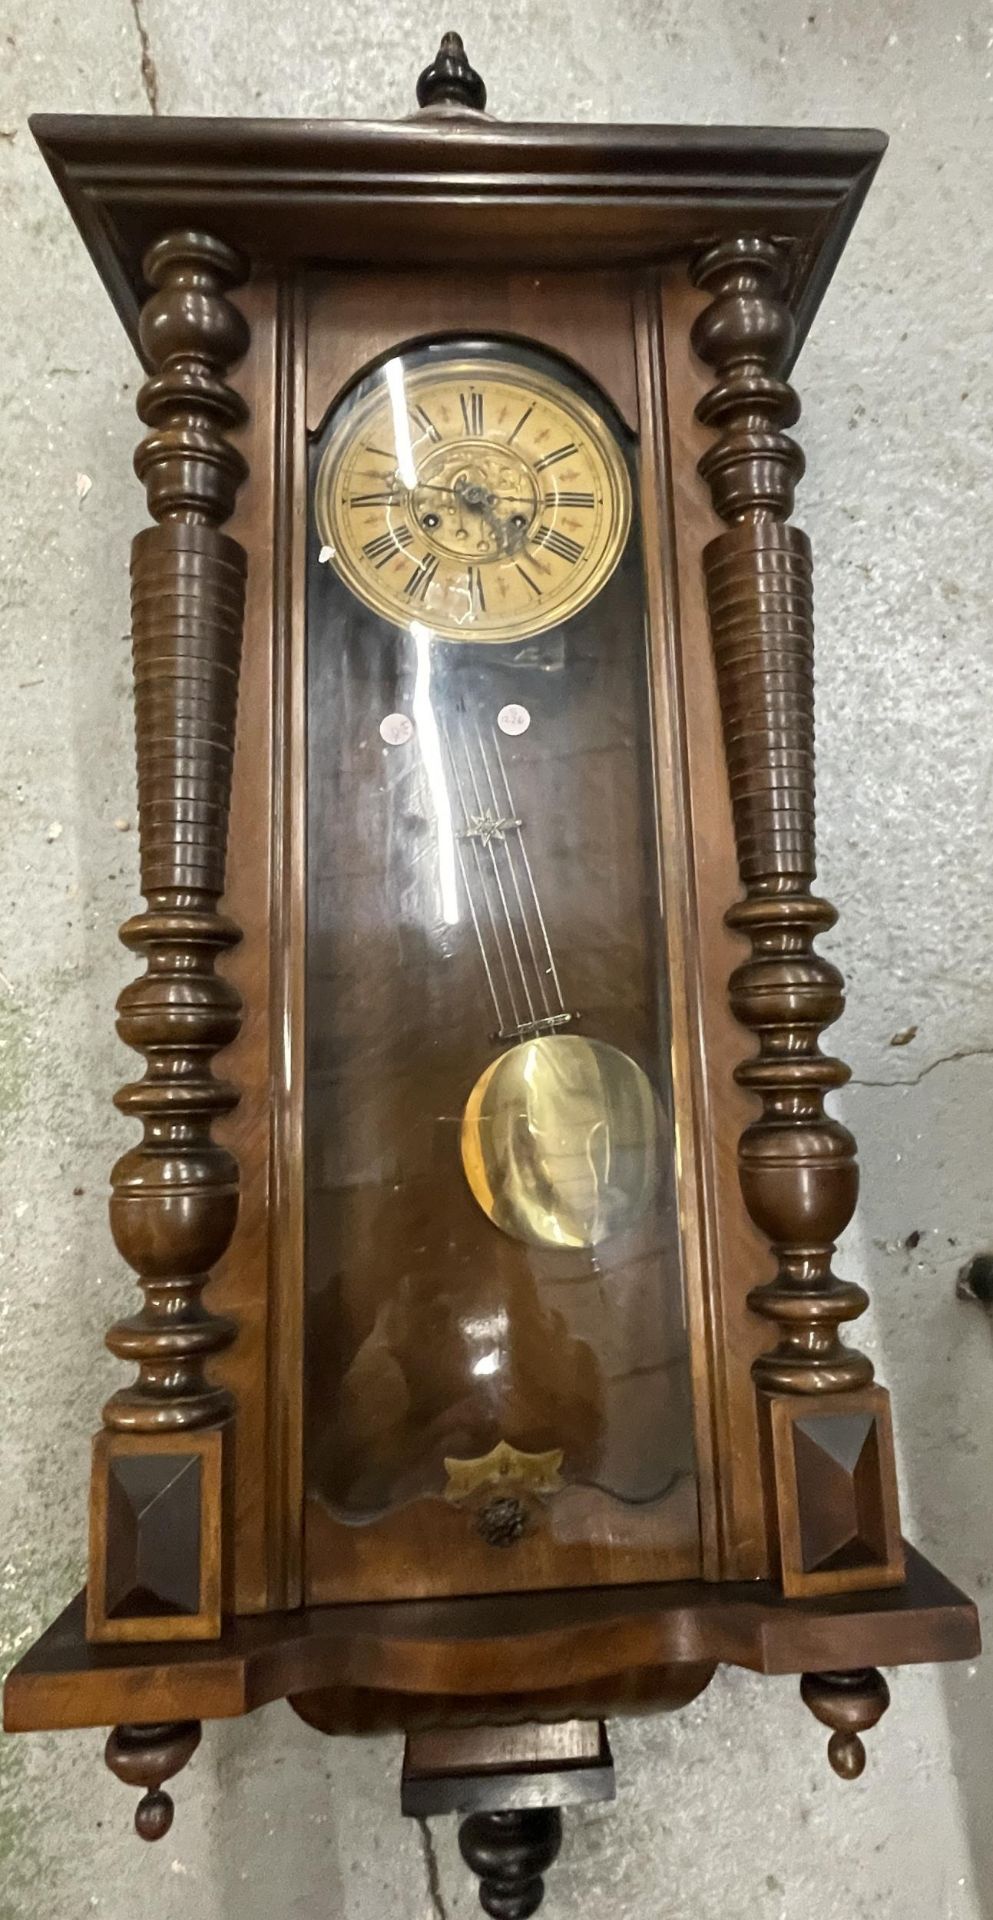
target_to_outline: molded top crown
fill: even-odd
[[[444,32],[436,57],[419,75],[416,91],[418,106],[423,109],[457,109],[481,112],[485,109],[487,95],[483,80],[469,62],[461,36],[456,31]]]

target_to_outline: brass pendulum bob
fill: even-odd
[[[516,1237],[543,1247],[593,1247],[635,1225],[656,1188],[659,1132],[657,1099],[646,1075],[633,1059],[612,1045],[576,1034],[554,1033],[523,1040],[491,1063],[476,1082],[465,1109],[461,1131],[462,1162],[473,1196],[495,1226]]]
[[[576,1017],[566,1010],[544,918],[496,732],[488,748],[478,727],[473,748],[463,728],[458,751],[446,740],[464,825],[455,844],[500,1036],[515,1042],[484,1069],[468,1098],[461,1126],[461,1156],[470,1191],[488,1218],[503,1231],[538,1247],[591,1248],[635,1225],[657,1187],[660,1113],[656,1095],[643,1069],[623,1051],[602,1041],[565,1031]],[[508,1019],[501,1002],[509,997],[512,1016]]]

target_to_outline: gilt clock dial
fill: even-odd
[[[540,633],[579,612],[606,583],[624,550],[631,523],[631,488],[623,454],[606,424],[583,397],[553,376],[507,358],[457,353],[414,368],[397,359],[386,363],[328,442],[316,479],[315,512],[325,556],[367,607],[401,626],[415,620],[446,639],[499,643]]]

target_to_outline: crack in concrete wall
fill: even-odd
[[[151,114],[158,116],[161,111],[159,95],[159,84],[157,68],[152,54],[150,40],[141,9],[141,0],[130,0],[135,25],[139,40],[141,81]]]
[[[428,1894],[435,1920],[449,1920],[441,1888],[437,1856],[429,1824],[427,1818],[417,1818],[416,1823],[420,1834],[427,1884]]]
[[[910,1078],[899,1077],[888,1079],[869,1079],[852,1076],[844,1085],[861,1088],[905,1088],[918,1086],[938,1068],[975,1059],[993,1057],[993,1046],[987,1047],[972,1047],[942,1055],[924,1065],[916,1075]]]

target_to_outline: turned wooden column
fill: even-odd
[[[819,1034],[843,1012],[843,982],[837,969],[813,950],[814,935],[834,924],[835,909],[810,893],[815,871],[812,566],[808,537],[787,523],[805,460],[796,442],[784,431],[800,417],[797,395],[780,375],[793,347],[793,319],[782,297],[787,264],[775,245],[747,237],[713,247],[695,264],[694,281],[715,296],[693,326],[693,348],[720,376],[696,409],[699,417],[720,435],[699,464],[728,530],[708,545],[704,559],[740,872],[747,896],[726,917],[751,940],[752,956],[731,976],[730,991],[734,1014],[759,1037],[759,1053],[737,1068],[736,1079],[761,1097],[762,1115],[742,1136],[739,1153],[742,1188],[749,1212],[776,1248],[780,1267],[773,1281],[752,1293],[750,1305],[777,1328],[778,1344],[754,1364],[759,1386],[811,1394],[855,1388],[873,1379],[870,1361],[841,1343],[839,1326],[862,1313],[868,1301],[862,1289],[833,1275],[833,1243],[853,1215],[858,1183],[854,1141],[847,1129],[824,1112],[824,1095],[847,1082],[848,1068],[820,1051]]]
[[[850,1071],[820,1048],[819,1036],[844,1010],[843,980],[836,967],[816,952],[813,940],[837,918],[831,905],[811,892],[815,872],[812,560],[808,537],[788,522],[804,456],[788,431],[799,418],[799,400],[784,376],[794,345],[794,323],[785,298],[788,257],[768,239],[749,234],[712,246],[693,263],[693,282],[712,296],[693,326],[692,345],[717,376],[696,413],[718,435],[699,466],[726,530],[708,544],[703,557],[739,869],[746,896],[730,908],[726,921],[750,941],[751,953],[728,983],[733,1012],[758,1037],[758,1051],[739,1066],[735,1077],[762,1105],[738,1144],[741,1190],[750,1215],[772,1244],[778,1271],[749,1296],[749,1305],[775,1329],[776,1343],[754,1363],[775,1486],[770,1502],[788,1592],[891,1582],[902,1577],[887,1402],[867,1358],[842,1340],[840,1329],[868,1305],[864,1290],[833,1271],[835,1242],[852,1217],[858,1189],[855,1141],[845,1125],[825,1111],[825,1095],[845,1085]]]
[[[122,1155],[112,1172],[111,1224],[116,1245],[138,1276],[144,1304],[107,1334],[109,1348],[138,1371],[108,1402],[95,1462],[89,1630],[97,1638],[204,1637],[219,1630],[222,1430],[232,1411],[231,1394],[209,1377],[209,1364],[235,1337],[235,1326],[205,1306],[203,1291],[232,1234],[238,1211],[238,1167],[232,1155],[212,1138],[212,1122],[237,1104],[237,1091],[212,1069],[213,1056],[234,1039],[240,1023],[240,997],[214,964],[241,936],[218,906],[224,883],[246,575],[245,550],[218,528],[230,516],[246,465],[226,435],[244,421],[247,409],[223,377],[248,347],[248,329],[224,291],[245,278],[245,265],[231,249],[206,233],[178,232],[165,236],[145,255],[144,272],[153,291],[141,313],[140,338],[152,374],[140,391],[137,411],[149,430],[134,458],[155,524],[138,534],[132,546],[132,617],[141,881],[147,907],[122,927],[121,939],[146,965],[118,1000],[118,1032],[145,1059],[145,1074],[116,1095],[118,1109],[142,1124],[142,1139]]]

